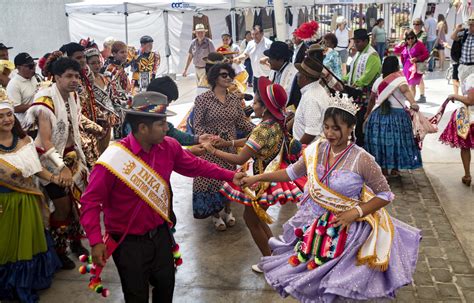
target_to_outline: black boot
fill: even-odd
[[[89,251],[83,246],[81,241],[79,240],[74,240],[70,243],[70,247],[71,251],[72,252],[78,257],[82,255],[90,256],[89,255]]]
[[[59,254],[58,256],[62,264],[62,269],[67,270],[71,270],[75,268],[75,262],[69,258],[66,254]]]

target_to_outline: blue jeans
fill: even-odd
[[[427,41],[426,46],[429,53],[431,54],[432,49],[433,51],[434,45],[436,40],[432,40],[434,41]],[[432,71],[434,67],[434,58],[430,58],[428,65],[429,72],[430,71]]]
[[[385,42],[377,42],[375,46],[375,48],[377,52],[378,53],[381,60],[383,59],[385,54],[386,44]]]

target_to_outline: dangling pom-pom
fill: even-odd
[[[299,38],[304,40],[305,39],[311,39],[315,33],[316,33],[319,28],[319,24],[315,21],[314,20],[302,24],[295,30],[294,34]]]
[[[178,266],[182,265],[183,261],[182,258],[179,258],[175,260],[175,265]]]
[[[86,266],[83,265],[78,268],[80,269],[78,269],[80,274],[85,274],[87,273],[87,269]]]
[[[173,253],[173,255],[174,259],[178,259],[181,258],[181,252],[177,251]]]
[[[323,264],[323,261],[317,257],[314,258],[315,263],[319,266]]]
[[[87,264],[86,268],[88,273],[91,272],[92,267],[93,268],[92,264]]]
[[[102,284],[100,284],[96,286],[94,290],[96,291],[94,292],[101,294],[104,289]]]
[[[106,288],[105,287],[102,291],[102,293],[101,293],[103,297],[108,297],[110,295],[110,291]]]
[[[92,264],[92,256],[88,256],[87,261],[88,263]]]
[[[291,265],[295,267],[300,264],[300,262],[298,258],[298,257],[293,255],[293,256],[290,257],[288,261],[290,265]]]
[[[300,251],[297,256],[298,260],[302,263],[307,261],[307,259]]]
[[[318,226],[316,229],[316,233],[319,235],[324,235],[324,234],[326,230],[327,229],[323,226]]]
[[[180,250],[178,249],[180,248],[178,244],[175,244],[172,249],[172,253],[174,253]]]
[[[334,238],[335,234],[336,236],[336,231],[334,227],[331,227],[326,230],[326,234],[331,238]]]
[[[84,255],[80,255],[79,258],[80,262],[87,262],[88,258],[88,256],[83,254]]]
[[[303,237],[303,230],[300,228],[296,228],[294,231],[296,237],[300,238]]]
[[[308,262],[307,267],[308,270],[312,270],[316,268],[317,268],[318,265],[316,264],[314,260],[312,260]]]

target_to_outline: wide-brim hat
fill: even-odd
[[[11,49],[14,47],[9,47],[2,43],[0,43],[0,49],[8,49],[6,50]]]
[[[366,29],[356,29],[352,38],[350,39],[355,40],[365,40],[369,39],[370,35]]]
[[[146,116],[165,117],[177,115],[174,112],[167,110],[168,102],[167,97],[163,94],[156,92],[148,91],[137,94],[133,98],[132,103],[129,108],[123,110],[126,114],[141,115]]]
[[[207,64],[216,65],[214,64],[225,63],[230,63],[230,60],[223,55],[222,53],[216,52],[210,52],[207,57],[203,57],[203,61]]]
[[[314,43],[316,44],[313,44],[308,48],[306,52],[308,57],[319,62],[320,63],[322,62],[324,58],[324,54],[325,50],[320,44]]]
[[[338,16],[336,19],[336,24],[338,24],[347,23],[347,22],[344,16]]]
[[[209,31],[205,28],[204,24],[199,23],[201,24],[196,24],[195,28],[193,32],[205,32]]]
[[[284,42],[280,41],[276,41],[271,44],[270,48],[264,51],[263,54],[268,57],[270,58],[285,59],[285,61],[289,59],[291,55],[291,52],[288,45]]]
[[[260,97],[263,102],[265,106],[270,112],[277,120],[284,120],[286,116],[286,104],[288,99],[287,94],[285,90],[281,85],[272,83],[268,78],[264,77],[260,77],[258,81],[258,89]]]
[[[302,63],[297,63],[294,65],[297,70],[301,73],[310,78],[317,79],[321,78],[321,74],[323,69],[323,65],[317,60],[308,57],[304,59]]]

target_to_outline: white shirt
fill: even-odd
[[[38,82],[35,76],[30,79],[23,78],[20,74],[16,73],[14,77],[10,81],[7,86],[7,95],[12,102],[16,106],[27,104],[31,105],[33,103],[35,94],[38,90]],[[14,113],[24,128],[25,111],[24,113]]]
[[[288,103],[293,85],[293,83],[296,79],[296,75],[298,72],[297,70],[291,62],[286,62],[279,71],[271,70],[269,74],[269,79],[274,83],[280,84],[285,90],[287,94],[288,99],[287,103]]]
[[[432,41],[436,40],[437,36],[437,21],[431,16],[426,20],[425,21],[425,27],[427,34],[427,41]]]
[[[390,107],[392,108],[403,109],[403,105],[405,105],[406,98],[402,92],[401,93],[400,88],[396,88],[393,92],[388,98],[388,100],[390,103]],[[372,87],[372,92],[376,94],[377,94],[378,90],[378,86],[380,85],[383,80],[383,76],[379,76],[381,77],[377,78]]]
[[[244,53],[248,55],[250,59],[254,77],[258,78],[263,76],[268,77],[270,70],[270,68],[264,65],[260,64],[260,59],[264,56],[263,52],[271,47],[272,41],[265,37],[264,36],[258,44],[253,40],[249,42],[244,52]]]
[[[295,139],[300,140],[306,132],[306,134],[315,136],[313,143],[323,133],[323,120],[326,109],[329,107],[330,101],[330,97],[324,88],[316,81],[301,88],[302,97],[296,111],[293,126],[293,134]]]
[[[335,48],[335,50],[344,50],[348,48],[349,44],[349,31],[347,27],[342,30],[342,32],[338,27],[336,30],[334,34],[336,35],[337,39],[337,45]]]

